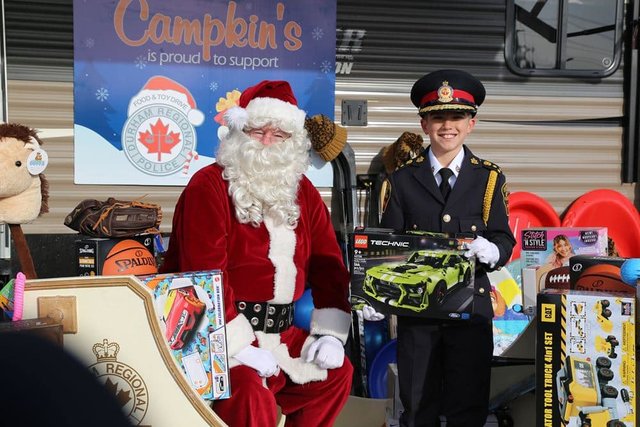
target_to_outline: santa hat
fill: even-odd
[[[173,102],[168,101],[164,102],[170,104],[177,102],[176,101],[180,103],[182,111],[186,113],[189,122],[195,126],[201,125],[204,121],[204,114],[196,108],[196,103],[194,98],[188,89],[179,83],[165,76],[153,76],[148,80],[139,93],[131,99],[128,113],[130,116],[132,112],[138,108],[134,106],[140,104],[133,101],[145,99],[145,96],[159,92],[159,91],[173,97]]]
[[[241,131],[254,120],[258,121],[263,120],[272,121],[277,123],[288,131],[303,131],[305,121],[305,112],[297,107],[297,101],[288,82],[284,81],[274,81],[264,80],[256,85],[248,88],[243,91],[240,97],[238,106],[230,108],[225,114],[225,120],[230,128]]]

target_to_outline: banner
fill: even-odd
[[[184,185],[197,170],[213,162],[223,121],[223,112],[237,103],[242,90],[263,80],[287,80],[292,86],[300,107],[310,115],[322,113],[334,118],[336,2],[319,0],[252,1],[184,0],[177,2],[162,0],[74,0],[74,158],[76,184]],[[314,157],[314,166],[323,167]]]

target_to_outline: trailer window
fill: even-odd
[[[617,68],[620,61],[622,44],[623,0],[508,0],[505,48],[505,59],[510,69],[517,74],[530,76],[534,75],[551,76],[602,77],[612,74]]]

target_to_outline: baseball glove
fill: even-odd
[[[65,225],[85,235],[96,237],[128,237],[143,233],[159,233],[158,228],[161,222],[162,216],[161,206],[154,204],[135,201],[122,201],[110,198],[105,201],[90,199],[84,200],[76,206],[72,212],[67,215],[64,221]]]

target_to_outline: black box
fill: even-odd
[[[63,325],[52,318],[46,317],[39,318],[25,319],[18,321],[4,322],[0,322],[0,333],[27,333],[35,335],[48,340],[62,347],[63,345]]]
[[[144,234],[125,238],[99,238],[85,237],[76,241],[77,272],[79,276],[112,275],[126,275],[130,274],[137,275],[154,274],[158,272],[154,254],[154,234]],[[104,264],[113,249],[112,253],[106,268]]]
[[[621,292],[633,295],[636,295],[636,288],[623,282],[621,276],[621,267],[627,258],[589,255],[577,255],[569,258],[570,268],[570,288],[578,290],[610,292]]]
[[[440,233],[397,234],[370,229],[354,232],[351,239],[353,251],[350,262],[352,275],[351,288],[352,304],[356,307],[366,304],[383,313],[407,316],[452,319],[469,319],[473,307],[475,259],[467,259],[463,256],[462,243],[471,239]]]

